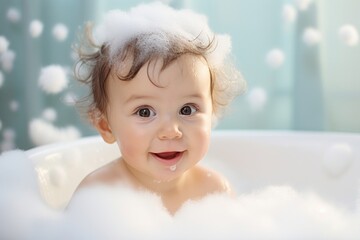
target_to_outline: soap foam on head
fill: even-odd
[[[230,53],[231,45],[230,37],[226,35],[216,35],[210,29],[207,22],[207,18],[190,10],[176,10],[158,2],[140,5],[131,9],[127,12],[120,10],[114,10],[110,11],[105,15],[104,19],[96,28],[94,32],[94,38],[96,43],[100,45],[107,44],[110,50],[110,57],[114,58],[123,47],[131,40],[138,38],[137,45],[145,55],[149,52],[164,53],[168,51],[170,39],[184,39],[187,41],[200,43],[204,46],[211,42],[214,36],[216,37],[214,46],[205,57],[208,61],[210,66],[215,67],[222,64],[227,55]]]

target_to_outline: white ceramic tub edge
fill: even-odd
[[[284,131],[253,131],[231,130],[215,130],[212,134],[212,138],[209,151],[202,163],[211,167],[225,175],[238,193],[246,193],[272,185],[288,185],[300,191],[312,191],[331,202],[343,205],[351,209],[355,209],[359,195],[360,163],[360,134],[350,133],[308,132]],[[98,136],[91,136],[70,142],[56,143],[38,147],[25,151],[29,158],[33,160],[35,164],[56,154],[57,159],[79,159],[90,167],[86,171],[91,171],[101,165],[106,164],[119,156],[119,151],[116,144],[108,145]]]

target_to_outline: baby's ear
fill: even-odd
[[[108,122],[107,117],[102,114],[91,114],[90,118],[94,126],[100,134],[105,142],[109,143],[110,144],[115,142],[116,140],[115,136],[113,134]]]

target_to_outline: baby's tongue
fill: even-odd
[[[172,159],[176,157],[177,153],[178,152],[165,152],[163,153],[157,153],[156,155],[161,158],[166,159]]]

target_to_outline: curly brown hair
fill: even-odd
[[[93,119],[95,115],[106,115],[106,110],[108,99],[106,88],[107,80],[112,69],[116,71],[118,79],[124,81],[129,81],[134,78],[141,68],[141,67],[150,62],[160,59],[162,60],[162,70],[182,55],[187,54],[191,54],[202,57],[207,60],[206,56],[217,48],[217,38],[215,35],[207,38],[206,42],[195,39],[189,40],[184,37],[165,32],[157,33],[144,33],[137,35],[130,39],[118,50],[114,56],[111,56],[109,52],[110,44],[105,42],[100,45],[96,44],[92,37],[92,26],[88,24],[85,29],[83,36],[83,42],[78,45],[75,49],[78,55],[78,60],[74,67],[75,78],[86,85],[91,89],[88,96],[79,101],[79,105],[85,107],[86,115]],[[211,66],[208,62],[211,80],[211,93],[213,104],[213,110],[214,116],[219,117],[230,102],[245,86],[239,71],[234,68],[230,61],[218,67]],[[165,52],[155,48],[143,50],[146,42],[149,38],[156,38],[158,34],[166,35],[168,45]],[[131,59],[131,66],[126,74],[121,74],[116,70],[122,67],[128,59]]]

